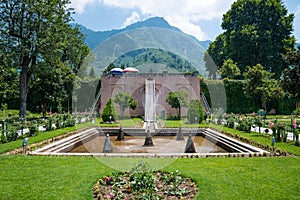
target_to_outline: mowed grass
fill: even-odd
[[[250,158],[210,158],[178,159],[166,167],[164,171],[173,171],[178,170],[184,175],[190,177],[196,182],[200,189],[199,195],[197,199],[256,199],[299,199],[300,193],[300,158],[298,157],[254,157]],[[108,175],[117,171],[105,165],[93,157],[59,157],[17,156],[0,156],[0,162],[1,166],[0,175],[0,199],[93,199],[92,188],[96,181],[103,176]],[[131,162],[133,158],[115,158],[117,163],[122,163]],[[164,161],[160,159],[154,159],[157,164]],[[143,160],[147,163],[147,158]]]
[[[181,126],[183,128],[196,128],[207,127],[207,126],[203,120],[201,124],[197,123],[193,124],[189,124],[187,121],[187,119],[182,119],[180,120],[169,120],[161,121],[161,123],[164,127],[169,128],[179,128]]]
[[[272,135],[267,134],[263,133],[259,133],[255,132],[248,133],[243,131],[239,131],[235,129],[230,128],[218,125],[210,124],[210,127],[215,129],[219,131],[222,131],[233,134],[234,135],[238,135],[244,138],[247,138],[251,140],[259,143],[265,145],[271,146],[271,139]],[[286,152],[292,153],[292,154],[300,156],[300,148],[299,146],[295,146],[295,142],[293,141],[288,141],[287,143],[283,142],[275,142],[275,148],[279,149]]]
[[[78,130],[83,128],[95,126],[89,122],[87,123],[79,124],[73,127],[68,127],[55,130],[42,132],[38,132],[36,136],[30,137],[29,137],[28,141],[28,145],[39,142],[65,134],[69,132]],[[18,139],[18,140],[2,144],[0,144],[0,154],[3,153],[7,152],[14,149],[22,147],[22,145],[23,139]]]
[[[36,136],[30,137],[29,137],[28,141],[28,145],[43,141],[49,139],[65,134],[69,132],[78,130],[83,128],[92,127],[119,127],[121,123],[122,127],[134,127],[142,120],[138,118],[134,118],[132,119],[128,119],[122,120],[121,119],[120,124],[114,123],[116,124],[101,124],[101,119],[95,120],[95,123],[93,124],[90,122],[83,123],[81,124],[76,124],[76,126],[72,127],[63,128],[50,131],[40,132],[38,132]],[[18,139],[18,140],[10,142],[4,144],[0,144],[0,154],[3,153],[22,147],[22,145],[23,139]]]

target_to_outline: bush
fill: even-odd
[[[33,136],[37,134],[36,133],[38,132],[38,127],[36,121],[32,121],[30,124],[29,129],[29,136]]]
[[[118,118],[118,116],[116,108],[114,104],[114,102],[112,98],[110,98],[106,104],[104,109],[102,113],[102,120],[105,122],[112,121],[116,121]]]
[[[76,124],[76,122],[74,118],[69,118],[67,119],[66,119],[65,123],[64,123],[66,127],[74,127]]]
[[[16,129],[12,127],[6,131],[6,138],[8,142],[17,140],[18,138],[18,134]]]

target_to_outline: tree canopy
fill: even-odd
[[[220,68],[224,61],[231,58],[237,65],[242,73],[246,71],[246,66],[254,66],[258,63],[265,67],[263,68],[275,74],[275,78],[279,78],[283,70],[286,66],[281,55],[286,53],[286,49],[294,48],[295,38],[291,36],[293,28],[292,26],[294,15],[292,14],[288,14],[288,11],[280,0],[238,0],[232,4],[231,8],[223,17],[222,28],[225,32],[218,36],[215,41],[210,44],[208,52],[219,68]]]
[[[299,97],[300,95],[300,48],[299,46],[297,50],[290,50],[284,57],[285,60],[289,68],[285,69],[282,82],[283,88],[290,94],[295,97]]]
[[[55,0],[51,1],[43,0],[29,0],[17,1],[3,0],[0,4],[0,42],[1,40],[0,48],[7,60],[13,63],[13,67],[20,70],[20,115],[25,117],[26,111],[29,83],[33,74],[37,67],[44,63],[49,67],[62,66],[68,66],[76,73],[83,60],[89,52],[89,48],[83,43],[83,36],[76,27],[74,29],[70,23],[72,20],[71,16],[72,10],[68,8],[69,0]]]
[[[225,60],[220,70],[219,71],[220,76],[224,79],[225,78],[231,79],[235,79],[239,77],[240,77],[241,73],[240,74],[240,70],[237,65],[232,59],[227,59],[229,60]]]
[[[178,117],[180,120],[181,116],[181,109],[182,107],[186,107],[188,104],[188,93],[184,91],[176,91],[174,92],[170,92],[167,97],[166,100],[166,101],[172,108],[176,108],[178,111]]]
[[[246,84],[245,88],[244,88],[247,95],[257,95],[261,101],[262,108],[266,111],[267,111],[266,104],[269,99],[274,98],[278,98],[283,97],[284,93],[282,89],[279,84],[279,81],[276,80],[272,78],[274,74],[265,70],[264,69],[262,65],[258,64],[256,66],[248,67],[247,68],[248,71],[244,73],[244,75],[246,79]]]
[[[120,92],[116,94],[114,101],[116,103],[120,106],[121,114],[121,118],[123,118],[123,114],[126,108],[128,108],[128,107],[132,109],[132,110],[136,109],[137,105],[137,104],[136,100],[135,102],[132,96],[127,92]]]

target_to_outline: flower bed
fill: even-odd
[[[112,175],[101,178],[95,185],[93,189],[95,199],[194,199],[198,193],[198,188],[196,184],[189,178],[184,177],[180,175],[178,171],[172,172],[153,171],[146,169],[144,164],[140,164],[129,172],[122,172],[116,173]]]

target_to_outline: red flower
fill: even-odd
[[[107,181],[107,182],[111,180],[111,177],[105,177],[104,180]]]

